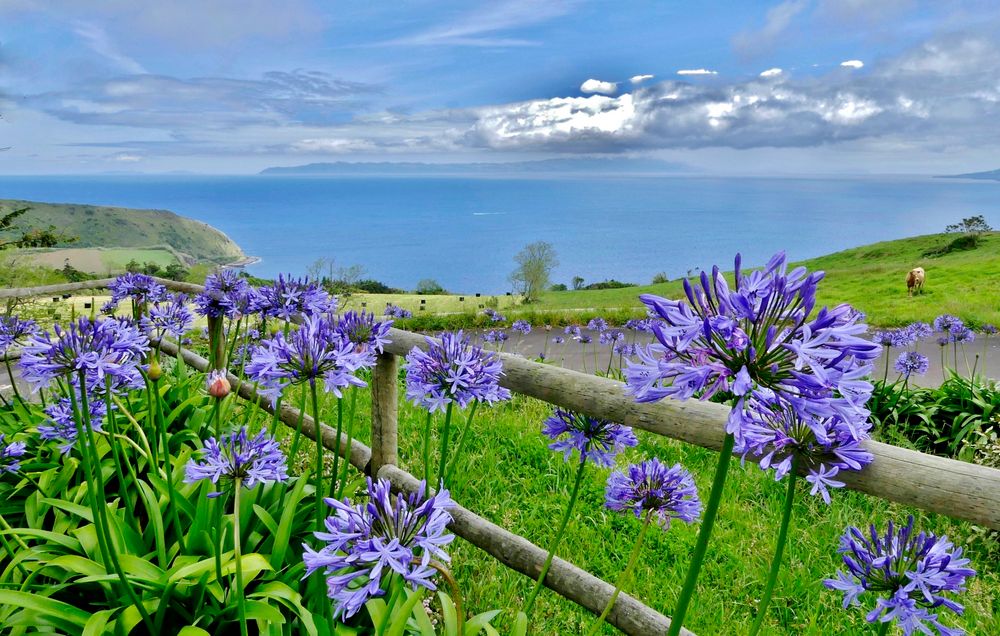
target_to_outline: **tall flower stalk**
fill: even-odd
[[[599,617],[588,631],[587,636],[596,634],[614,606],[624,586],[628,583],[639,556],[650,525],[654,522],[665,530],[669,528],[672,519],[678,519],[690,524],[696,520],[702,509],[692,475],[678,464],[669,467],[654,458],[628,467],[627,471],[615,471],[608,478],[606,492],[606,508],[623,513],[631,512],[642,521],[642,525],[626,565],[616,581],[614,592]]]
[[[579,457],[570,498],[549,545],[545,561],[533,587],[522,608],[524,615],[529,614],[540,592],[577,501],[588,461],[599,467],[613,467],[615,457],[626,448],[634,447],[639,443],[631,428],[612,422],[557,408],[543,424],[541,433],[553,441],[547,446],[552,450],[562,453],[564,461],[570,462],[575,452]]]
[[[788,271],[784,254],[776,254],[761,271],[743,272],[739,255],[734,268],[735,290],[715,266],[710,277],[705,271],[697,282],[684,281],[685,300],[670,300],[649,294],[639,297],[657,319],[650,325],[656,341],[637,350],[638,361],[630,362],[625,372],[627,391],[642,403],[666,398],[706,400],[718,394],[732,405],[719,459],[690,565],[674,613],[669,635],[679,634],[694,591],[715,522],[733,451],[744,451],[746,430],[754,425],[755,400],[772,395],[781,400],[791,399],[803,418],[840,417],[850,430],[858,430],[869,415],[864,406],[873,387],[865,379],[870,373],[872,360],[878,356],[881,347],[860,337],[867,329],[860,313],[847,305],[815,310],[815,293],[823,273],[808,274],[803,267]]]
[[[245,598],[242,575],[242,559],[240,538],[241,528],[240,494],[243,488],[251,489],[260,484],[285,481],[287,477],[286,460],[277,443],[263,431],[251,438],[244,427],[237,432],[223,436],[219,441],[212,437],[204,443],[201,461],[192,458],[185,468],[185,483],[194,483],[205,479],[218,487],[231,488],[234,500],[233,517],[233,533],[235,572],[235,595],[237,602],[241,636],[247,636]],[[221,524],[217,526],[216,555],[222,551],[223,530]],[[217,491],[207,494],[213,498],[222,495],[224,491]]]

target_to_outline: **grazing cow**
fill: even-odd
[[[925,271],[921,266],[913,269],[907,274],[906,281],[908,296],[912,296],[914,292],[922,294],[922,292],[925,280]]]

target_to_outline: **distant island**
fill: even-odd
[[[315,163],[293,166],[267,168],[258,173],[262,175],[312,175],[347,176],[356,175],[437,176],[459,175],[463,176],[546,175],[576,174],[595,175],[651,175],[693,172],[691,167],[684,164],[653,159],[625,158],[563,158],[517,162],[443,163],[439,164],[412,162],[337,162]]]
[[[953,175],[942,175],[937,178],[946,178],[988,180],[1000,181],[1000,169],[995,170]]]
[[[255,260],[246,256],[240,247],[221,231],[205,223],[165,210],[134,209],[117,207],[10,200],[0,200],[0,209],[8,211],[27,207],[31,209],[18,221],[21,226],[39,228],[53,226],[76,241],[51,248],[17,250],[38,264],[58,269],[67,264],[81,271],[100,274],[122,271],[129,262],[152,263],[165,267],[175,263],[186,268],[198,264],[242,266]]]

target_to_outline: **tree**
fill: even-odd
[[[948,233],[963,233],[968,235],[972,235],[977,237],[986,232],[992,231],[991,227],[982,215],[978,215],[965,218],[960,222],[955,224],[948,225],[945,230]]]
[[[0,250],[11,248],[25,248],[52,247],[61,243],[72,243],[78,238],[59,232],[56,227],[51,225],[47,228],[42,229],[32,228],[21,230],[15,225],[15,221],[29,211],[31,207],[23,207],[6,213],[0,212]],[[21,233],[13,238],[6,238],[2,235],[20,231]]]
[[[663,271],[659,273],[655,274],[652,280],[652,284],[660,284],[664,283],[669,282],[668,276]]]
[[[582,289],[585,279],[580,276],[574,276],[571,282],[572,286],[574,290],[578,290]]]
[[[526,245],[514,258],[517,267],[510,275],[509,279],[517,291],[523,295],[525,302],[532,302],[539,299],[540,292],[548,287],[552,271],[559,264],[554,247],[549,243],[542,240]]]
[[[433,279],[422,279],[417,284],[415,291],[415,293],[423,295],[442,295],[448,293],[439,282]]]

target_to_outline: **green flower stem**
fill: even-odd
[[[177,497],[173,483],[173,468],[170,462],[169,439],[163,419],[157,383],[155,379],[152,383],[152,393],[155,397],[152,406],[154,413],[154,420],[156,424],[155,431],[158,431],[162,441],[163,471],[167,488],[168,502],[170,509],[171,521],[181,547],[181,553],[186,552],[185,530],[181,525],[175,501]]]
[[[579,494],[586,466],[586,453],[581,456],[569,502],[554,536],[550,544],[547,556],[534,586],[522,610],[525,614],[529,615],[550,568],[556,551],[561,541]]]
[[[340,440],[343,423],[343,402],[342,398],[337,398],[337,422],[335,439],[337,445],[335,450],[332,477],[331,490],[332,490],[339,474],[340,462]],[[319,415],[314,413],[314,419],[316,427],[316,436],[317,444],[321,445]],[[317,495],[318,505],[322,503],[320,495]],[[320,513],[319,520],[322,525],[323,515]],[[317,408],[314,403],[314,410]]]
[[[445,579],[451,593],[451,598],[454,603],[457,620],[457,634],[461,635],[465,633],[465,612],[463,606],[463,599],[460,588],[456,580],[448,568],[440,562],[432,559],[428,563],[428,565],[438,571],[441,576]],[[420,559],[414,559],[414,563],[420,563]]]
[[[20,394],[17,386],[16,377],[12,370],[9,357],[5,353],[4,358],[4,362],[11,382],[11,386],[16,399],[19,402],[23,405],[25,402]]]
[[[353,433],[356,413],[357,387],[351,387],[346,431],[347,439],[347,456],[349,456],[353,441]],[[338,500],[342,498],[345,490],[350,466],[350,462],[345,458],[339,478],[336,482],[331,482],[331,494],[334,490],[334,483],[336,483],[336,491],[335,496]],[[338,409],[341,409],[341,400],[338,398]]]
[[[597,633],[614,606],[623,588],[629,580],[636,564],[640,553],[643,542],[650,526],[652,512],[648,511],[644,519],[641,529],[627,563],[626,567],[619,576],[613,593],[600,616],[587,633],[587,636],[591,636]]]
[[[315,489],[315,510],[317,526],[321,527],[324,519],[323,484],[323,475],[324,465],[323,461],[324,449],[319,413],[317,390],[315,379],[309,381],[312,409],[312,414],[314,423],[316,454],[316,463],[314,479]],[[341,416],[342,409],[338,399],[338,423],[337,438],[339,443]],[[336,479],[337,461],[340,453],[336,453],[334,459],[334,471],[332,479]]]
[[[432,421],[432,413],[428,410],[426,418],[424,434],[423,454],[424,474],[424,480],[427,485],[430,486],[431,458],[430,453],[432,429],[431,425]]]
[[[757,615],[750,632],[751,636],[758,634],[766,616],[767,611],[774,589],[781,564],[791,518],[799,464],[799,455],[793,455],[792,461],[783,508],[783,512],[775,549],[762,597],[759,603]]]
[[[480,400],[474,400],[464,426],[460,434],[457,438],[456,450],[446,471],[445,478],[445,483],[450,483],[454,472],[457,468],[458,461],[465,444],[466,439]]]
[[[676,609],[671,619],[671,623],[667,636],[678,636],[683,625],[684,618],[696,587],[698,577],[707,549],[708,544],[720,504],[725,483],[732,457],[735,440],[733,434],[726,434],[717,465],[709,498],[707,503],[689,568],[678,600]]]
[[[440,443],[439,465],[435,487],[440,488],[445,476],[445,469],[447,461],[447,452],[450,433],[454,402],[449,402],[446,411],[445,420]]]
[[[289,462],[291,463],[296,461],[300,441],[302,426],[305,410],[306,393],[303,391],[300,396],[299,407],[299,413],[289,455]]]
[[[80,411],[83,416],[83,428],[87,436],[87,448],[94,466],[93,472],[97,487],[95,491],[91,491],[91,500],[97,515],[101,520],[101,524],[95,524],[98,535],[103,534],[107,557],[131,602],[136,608],[147,629],[154,629],[154,624],[151,617],[147,612],[125,574],[118,559],[114,544],[108,528],[109,523],[106,517],[106,507],[103,505],[106,501],[102,472],[97,451],[96,441],[90,420],[88,400],[86,389],[86,377],[85,370],[79,372],[81,403]],[[72,390],[71,395],[76,393]]]
[[[69,395],[77,431],[77,443],[80,451],[83,468],[88,487],[88,501],[90,505],[99,549],[105,571],[112,571],[108,548],[104,543],[104,534],[101,529],[102,517],[99,512],[99,506],[94,467],[90,460],[90,454],[87,448],[87,442],[84,419],[77,398],[77,392],[70,387]],[[88,408],[84,397],[84,409]],[[89,421],[89,410],[86,417]],[[80,392],[82,397],[84,392]]]
[[[277,399],[276,399],[272,416],[271,426],[268,432],[270,437],[274,438],[276,433],[278,424],[280,421],[280,415],[282,407],[282,396],[280,393]]]
[[[214,557],[217,581],[221,584],[223,578],[222,573],[221,555],[224,550],[224,537],[221,529],[224,503],[224,500],[221,495],[213,500],[214,507],[213,512],[214,521],[213,525],[217,530],[217,534],[214,549]],[[206,496],[209,489],[208,484],[205,488]]]
[[[120,457],[117,439],[119,432],[110,396],[111,392],[111,379],[107,376],[106,383],[105,403],[107,411],[106,416],[110,435],[108,442],[111,452],[116,475],[119,483],[121,492],[127,492],[129,483],[125,478],[122,468],[122,462],[128,462],[127,457]],[[126,522],[134,530],[141,535],[137,522],[134,515],[131,502],[122,498]],[[120,455],[126,455],[123,451]]]
[[[234,481],[234,498],[233,531],[235,569],[236,593],[241,636],[248,636],[243,582],[240,528],[240,493],[242,488],[241,479],[237,477]]]
[[[2,526],[2,530],[0,530],[0,548],[1,546],[15,565],[16,569],[21,573],[23,579],[26,580],[29,576],[22,564],[15,559],[15,553],[8,542],[5,535],[11,528],[0,514],[0,526]],[[21,541],[21,545],[26,549],[28,548]]]

